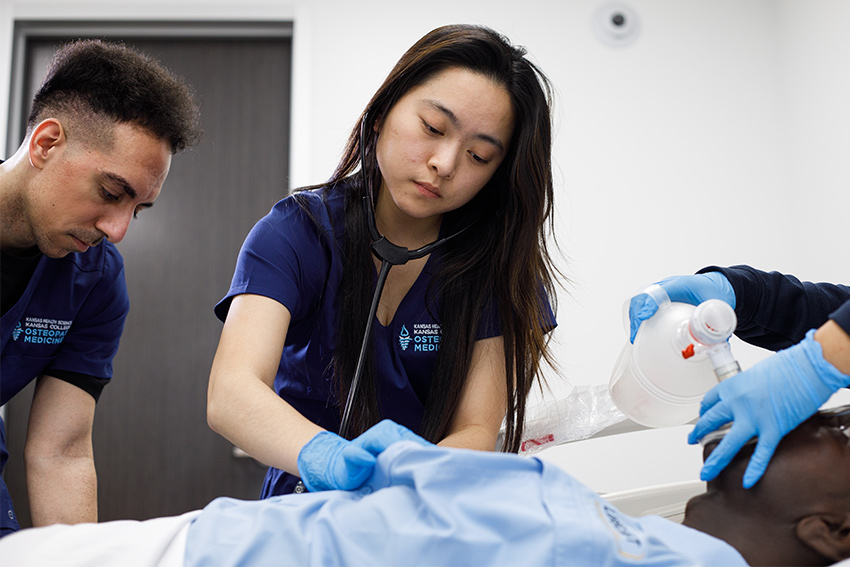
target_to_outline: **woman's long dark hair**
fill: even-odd
[[[514,133],[506,156],[489,182],[471,202],[443,217],[443,234],[451,234],[475,221],[475,226],[440,250],[439,272],[429,293],[436,295],[443,334],[419,434],[435,443],[446,436],[458,406],[482,317],[496,301],[499,331],[504,339],[507,406],[504,450],[516,452],[520,444],[527,398],[535,379],[540,377],[542,360],[552,363],[548,348],[548,298],[554,303],[553,267],[547,250],[546,231],[552,228],[551,117],[551,87],[539,68],[525,58],[525,50],[511,45],[503,36],[483,26],[449,25],[429,32],[403,55],[365,109],[359,124],[351,133],[342,158],[327,186],[348,186],[344,242],[344,274],[337,303],[338,313],[334,369],[339,399],[344,407],[360,348],[364,328],[374,287],[373,261],[369,246],[370,236],[362,202],[367,190],[362,177],[364,171],[373,174],[372,187],[379,188],[381,180],[374,153],[377,136],[374,126],[406,92],[444,70],[455,67],[478,73],[507,89],[515,112]],[[382,419],[373,363],[368,357],[350,420],[350,434],[354,437]],[[359,170],[361,144],[365,144],[366,163]]]

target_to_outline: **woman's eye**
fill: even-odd
[[[489,163],[489,160],[481,157],[473,152],[470,152],[471,157],[472,156],[473,160],[480,164],[485,165]]]
[[[427,131],[428,131],[433,134],[438,135],[442,135],[443,133],[439,130],[430,125],[429,123],[423,120],[423,125]]]

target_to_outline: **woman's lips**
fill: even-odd
[[[441,197],[439,189],[429,183],[421,182],[414,182],[420,193],[424,195],[425,197],[435,199]]]

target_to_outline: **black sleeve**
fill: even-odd
[[[848,300],[840,307],[837,310],[830,314],[830,319],[834,320],[849,336],[850,334],[850,300]]]
[[[702,269],[699,273],[716,271],[722,273],[731,283],[736,295],[736,313],[738,324],[735,334],[745,342],[775,351],[789,347],[803,339],[808,330],[820,326],[832,317],[846,330],[850,327],[850,306],[850,287],[838,284],[803,282],[793,276],[775,272],[764,272],[748,266],[739,265],[726,268],[712,266]]]
[[[76,386],[90,394],[97,402],[104,387],[109,381],[108,379],[97,378],[89,375],[70,371],[60,370],[48,370],[43,373],[69,383]]]

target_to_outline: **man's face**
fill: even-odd
[[[109,149],[98,149],[81,143],[64,141],[50,148],[45,159],[39,163],[40,172],[35,178],[25,210],[35,243],[44,255],[56,258],[62,257],[72,252],[82,252],[106,239],[114,243],[121,242],[131,221],[140,211],[153,205],[160,192],[170,167],[171,153],[168,143],[153,136],[146,130],[132,124],[120,123],[115,125],[113,143]]]

